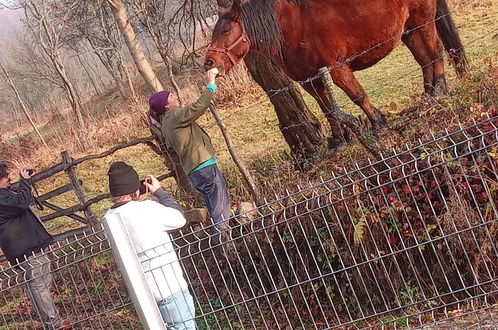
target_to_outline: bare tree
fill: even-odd
[[[78,0],[63,6],[57,0],[19,0],[25,11],[25,18],[24,23],[34,35],[38,37],[36,41],[39,41],[40,49],[50,60],[61,81],[71,107],[76,116],[79,127],[84,128],[84,120],[81,106],[78,95],[72,81],[69,79],[61,53],[65,40],[67,23],[71,13],[80,3]]]
[[[182,5],[183,1],[151,0],[129,0],[130,8],[134,13],[140,25],[146,32],[152,41],[154,46],[161,57],[166,67],[168,78],[172,86],[179,98],[181,103],[183,103],[182,93],[174,76],[172,65],[172,59],[174,55],[173,51],[175,40],[173,33],[173,27],[177,25],[173,20],[175,13],[178,9]]]
[[[36,126],[30,115],[28,110],[19,93],[15,85],[6,69],[2,63],[0,61],[0,67],[2,70],[6,78],[9,85],[12,89],[16,96],[22,109],[28,120],[45,147],[48,147],[46,142],[45,140]]]
[[[9,61],[6,65],[7,69],[15,82],[16,86],[24,101],[32,113],[39,113],[43,111],[50,100],[55,98],[60,99],[62,95],[65,100],[64,85],[47,55],[43,52],[38,51],[38,44],[32,39],[30,34],[24,34],[19,36],[11,42],[8,50],[5,54]],[[64,105],[66,102],[59,102],[58,106]]]
[[[184,49],[183,58],[191,61],[194,66],[197,65],[196,60],[204,55],[203,50],[206,45],[204,39],[206,35],[206,30],[210,29],[206,17],[212,17],[216,12],[217,3],[214,1],[193,1],[179,0],[180,5],[178,8],[174,7],[174,13],[168,25],[169,34],[171,35],[182,44]],[[200,36],[204,37],[200,40],[198,40]]]
[[[100,94],[101,91],[97,84],[96,79],[94,79],[92,72],[88,69],[89,65],[85,62],[85,58],[86,56],[80,54],[78,49],[77,48],[73,48],[76,58],[77,58],[81,68],[83,69],[86,74],[86,75],[90,81],[96,95]]]
[[[162,85],[153,70],[143,51],[139,41],[132,26],[123,3],[121,0],[106,0],[109,5],[110,5],[119,28],[124,38],[129,50],[140,73],[146,84],[151,92],[157,92],[163,90]]]
[[[89,0],[75,11],[71,20],[71,43],[75,53],[82,52],[86,53],[91,52],[95,54],[111,77],[115,83],[119,93],[125,99],[136,99],[136,93],[129,73],[126,67],[126,63],[123,51],[123,38],[117,24],[110,7],[106,5],[106,0]]]

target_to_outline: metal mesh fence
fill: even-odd
[[[78,329],[136,329],[140,326],[127,292],[123,284],[106,237],[103,230],[93,231],[78,238],[69,239],[51,246],[50,250],[43,254],[52,261],[51,272],[53,276],[52,296],[62,318],[66,320],[66,325]],[[27,276],[30,266],[26,261],[18,267],[11,267],[5,268],[0,272],[1,280],[1,314],[0,328],[11,329],[43,329],[38,315],[32,304],[26,288]]]
[[[189,227],[173,234],[173,243],[194,300],[196,310],[195,321],[199,329],[282,328],[321,329],[345,327],[350,328],[394,328],[441,327],[459,325],[492,328],[497,325],[498,269],[497,173],[498,159],[498,118],[488,118],[423,144],[397,152],[380,162],[359,166],[318,184],[312,184],[268,201],[265,205],[228,220],[230,229],[216,236],[211,227]],[[52,260],[54,299],[63,317],[69,319],[74,328],[115,328],[134,329],[140,326],[103,232],[99,231],[54,247],[48,254]],[[2,328],[35,328],[41,326],[25,292],[23,270],[5,267],[0,274],[2,280],[0,309]]]
[[[496,184],[496,127],[490,119],[396,155],[381,162],[360,168],[276,200],[259,209],[257,215],[247,223],[233,223],[229,241],[211,249],[202,248],[200,240],[194,239],[178,252],[183,256],[187,274],[196,294],[200,311],[198,323],[222,328],[254,327],[279,328],[292,327],[305,328],[364,327],[388,325],[418,326],[427,322],[433,322],[449,308],[461,308],[475,298],[471,306],[481,303],[485,306],[496,301],[497,257]]]

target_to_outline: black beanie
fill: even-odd
[[[112,163],[110,167],[108,172],[109,182],[109,189],[112,197],[116,197],[130,194],[134,192],[139,189],[140,185],[140,181],[137,173],[132,167],[121,161]]]

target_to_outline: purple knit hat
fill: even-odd
[[[149,99],[149,106],[150,106],[149,110],[150,116],[160,123],[161,121],[161,117],[164,113],[166,111],[165,106],[166,108],[167,103],[170,93],[169,91],[163,91],[153,94]]]

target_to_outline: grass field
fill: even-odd
[[[429,137],[428,130],[440,131],[449,126],[453,119],[464,120],[480,113],[489,103],[480,107],[479,93],[484,85],[498,81],[490,68],[490,61],[496,64],[498,60],[498,3],[494,1],[470,0],[451,2],[454,18],[459,28],[471,65],[470,77],[465,81],[456,79],[454,70],[446,64],[447,77],[451,90],[450,95],[429,104],[419,98],[422,92],[422,79],[420,69],[405,46],[401,45],[389,56],[374,67],[357,73],[358,78],[369,94],[374,104],[387,114],[391,129],[381,135],[382,142],[391,147]],[[254,83],[249,83],[247,76],[242,79],[234,79],[245,84],[238,89],[246,92],[220,104],[220,109],[240,156],[254,175],[264,194],[271,199],[273,192],[279,193],[300,183],[316,180],[319,176],[327,178],[334,172],[366,158],[365,150],[357,143],[333,155],[324,146],[319,160],[313,170],[307,173],[296,173],[289,164],[288,149],[278,128],[278,122],[268,98]],[[33,135],[13,138],[9,142],[12,153],[1,156],[13,160],[16,167],[33,166],[40,170],[59,162],[59,152],[66,149],[76,158],[89,154],[101,152],[118,143],[149,134],[145,124],[146,96],[141,96],[139,104],[128,104],[121,102],[116,92],[100,95],[86,106],[92,115],[88,131],[79,133],[68,117],[60,117],[41,128],[43,133],[51,142],[51,149],[33,148]],[[161,159],[143,144],[116,153],[102,160],[85,162],[77,167],[77,173],[83,181],[88,198],[104,193],[107,189],[107,169],[114,160],[123,160],[133,165],[142,177],[147,174],[161,175],[167,171]],[[211,115],[205,115],[199,122],[209,133],[216,149],[218,158],[228,183],[232,200],[244,200],[250,198],[241,176],[230,157],[221,134]],[[58,233],[80,225],[61,217],[46,224],[52,233]],[[68,182],[67,176],[61,174],[39,184],[40,193],[47,192]],[[361,111],[338,89],[340,105],[348,112],[358,115]],[[50,200],[64,208],[75,204],[77,200],[71,193]],[[191,97],[196,95],[195,82],[188,80],[198,78],[189,76],[182,81],[186,94]],[[313,99],[304,93],[305,101],[328,130],[324,119]],[[107,200],[92,208],[101,217],[110,204]],[[166,189],[175,192],[175,185],[171,179],[164,182]],[[412,114],[403,110],[411,107],[417,111]]]

